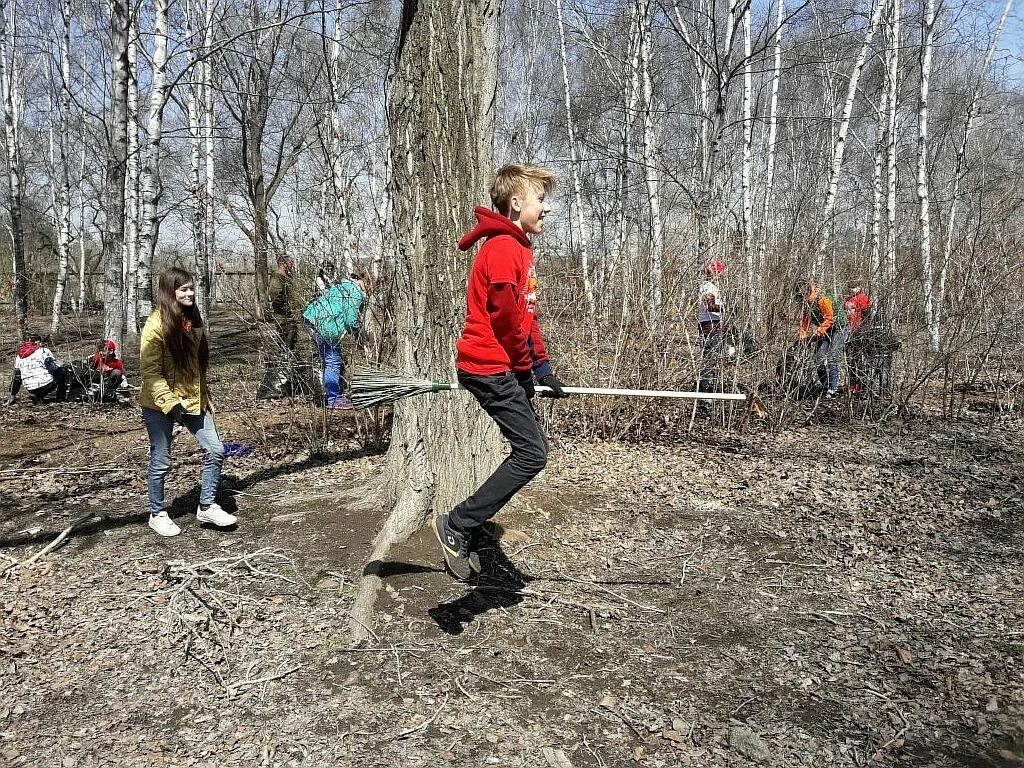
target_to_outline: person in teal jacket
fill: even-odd
[[[366,275],[354,273],[349,278],[335,283],[307,306],[303,313],[305,325],[321,358],[323,369],[323,379],[327,408],[350,409],[354,406],[342,390],[342,377],[344,365],[341,343],[346,334],[358,332],[362,311],[367,297]]]

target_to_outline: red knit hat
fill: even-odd
[[[709,277],[714,277],[724,275],[727,271],[727,267],[723,262],[716,260],[712,260],[707,263],[704,268],[705,274]]]

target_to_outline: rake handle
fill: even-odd
[[[570,387],[562,387],[563,391],[570,394],[580,394],[635,397],[661,398],[698,399],[725,400],[742,401],[746,399],[745,394],[733,393],[710,393],[664,390],[647,390],[604,388]],[[454,383],[435,383],[433,392],[462,389],[458,384]],[[536,389],[538,393],[551,391],[549,387],[537,384]]]

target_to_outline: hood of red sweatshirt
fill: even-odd
[[[460,239],[458,245],[459,249],[463,251],[468,250],[480,240],[500,235],[510,235],[527,248],[531,247],[531,243],[527,234],[507,217],[479,205],[474,212],[477,219],[477,225]]]
[[[18,357],[23,359],[28,357],[40,348],[40,345],[35,342],[26,339],[18,348]]]

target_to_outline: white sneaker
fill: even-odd
[[[150,515],[148,524],[151,529],[155,531],[158,535],[166,537],[172,537],[180,534],[181,530],[177,524],[165,513],[154,515]]]
[[[217,503],[211,503],[205,511],[200,507],[197,511],[197,521],[201,523],[208,523],[218,527],[228,527],[237,524],[237,517],[225,511]]]

